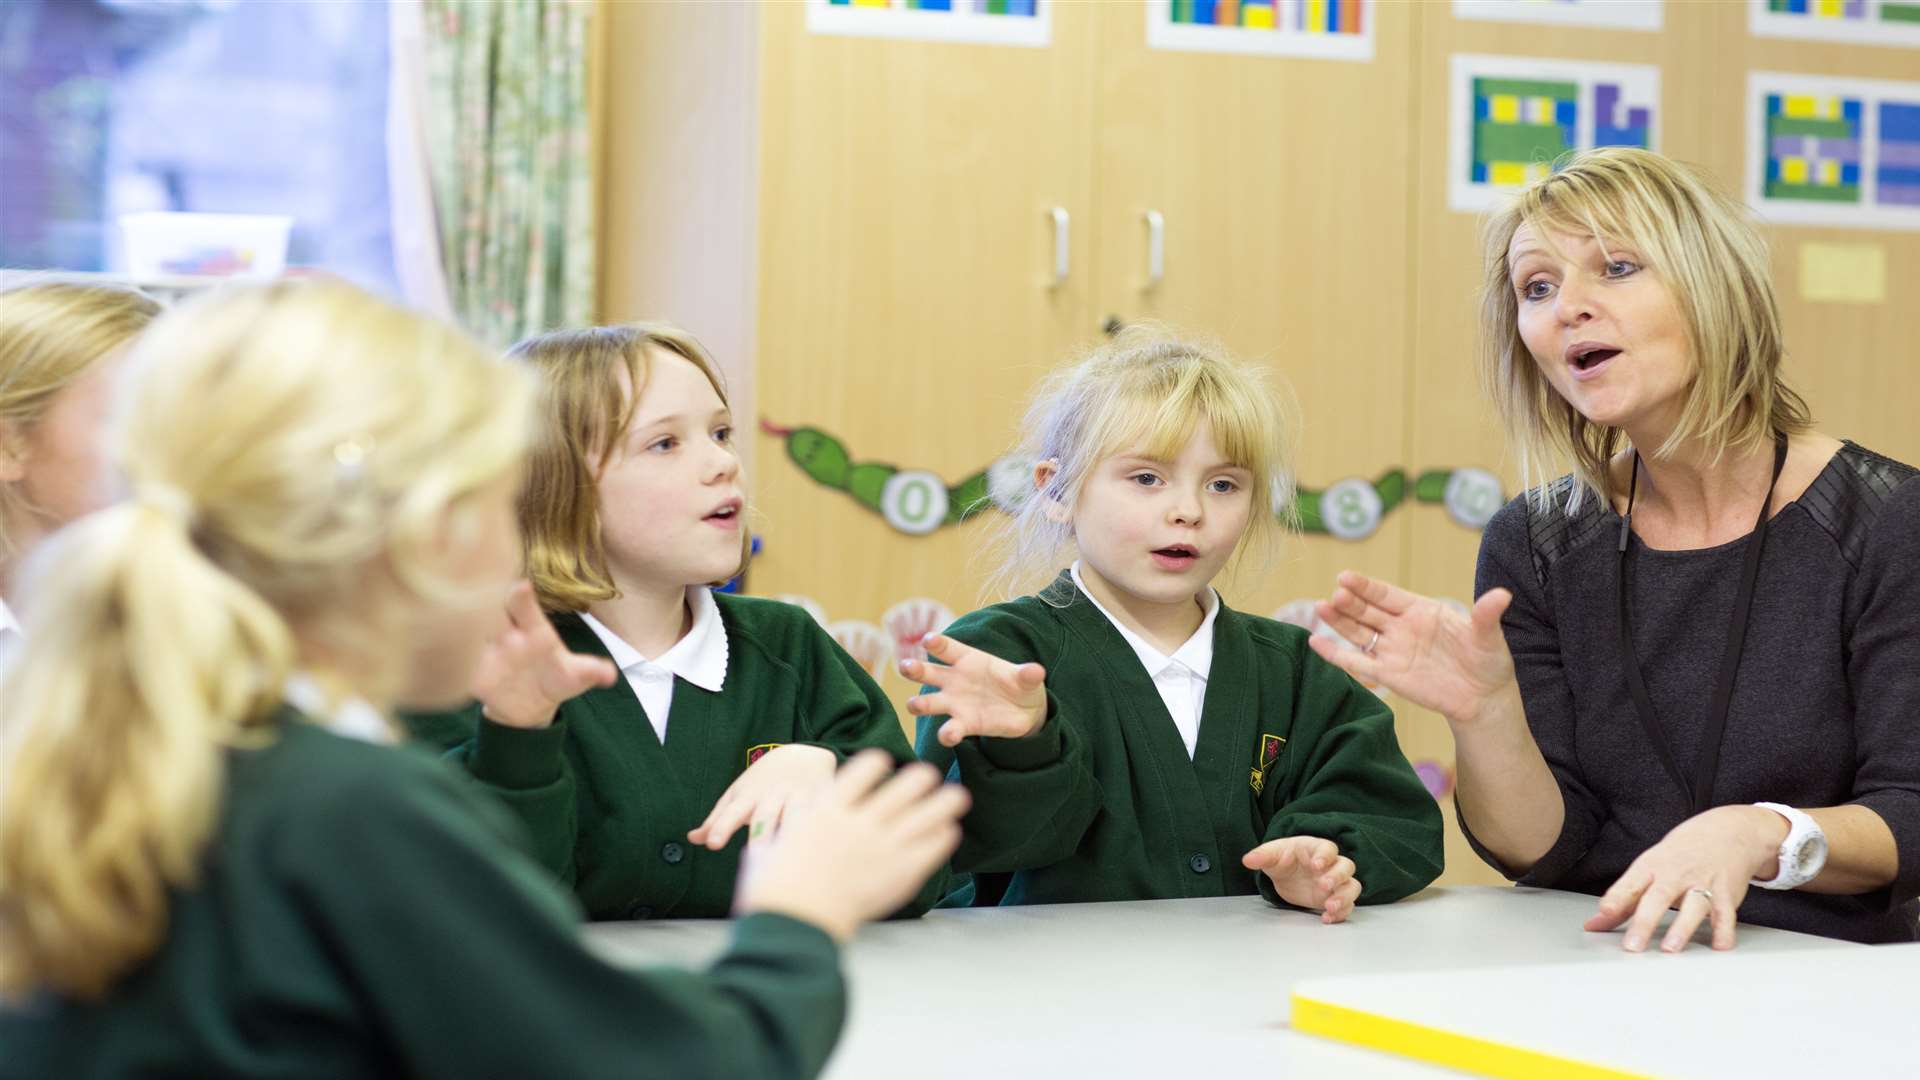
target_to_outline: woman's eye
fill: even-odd
[[[1525,283],[1522,287],[1521,292],[1524,298],[1531,300],[1538,300],[1545,299],[1551,292],[1552,284],[1544,280],[1536,280]]]
[[[1617,278],[1629,276],[1641,269],[1637,264],[1627,260],[1614,260],[1607,264],[1607,273],[1609,277]]]

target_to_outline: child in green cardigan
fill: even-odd
[[[746,509],[730,411],[718,367],[692,337],[668,325],[639,324],[554,332],[525,341],[513,351],[545,384],[545,415],[518,512],[532,591],[518,593],[510,606],[514,629],[497,644],[478,686],[477,703],[461,713],[409,719],[416,736],[440,745],[527,823],[540,860],[572,888],[592,919],[723,916],[729,912],[749,832],[757,844],[773,838],[787,806],[829,783],[840,760],[862,748],[880,748],[902,762],[914,759],[895,712],[880,687],[805,611],[789,604],[715,593],[709,586],[737,575],[746,559]],[[938,899],[945,875],[936,875],[909,910],[923,912]]]
[[[952,851],[965,796],[926,767],[897,774],[887,754],[861,754],[789,825],[742,894],[733,945],[708,972],[620,970],[595,956],[578,938],[577,908],[524,853],[515,823],[439,760],[393,743],[389,705],[444,707],[464,697],[521,560],[512,510],[535,395],[529,379],[456,332],[339,284],[304,282],[223,291],[163,316],[135,347],[114,442],[133,498],[84,518],[49,541],[27,590],[25,647],[0,680],[0,1080],[150,1076],[672,1077],[813,1076],[821,1069],[846,1015],[836,942],[904,901]]]
[[[1290,505],[1278,403],[1249,370],[1203,347],[1135,330],[1051,378],[1027,415],[1034,488],[1011,519],[1009,572],[1055,567],[1070,549],[1079,558],[1038,593],[971,613],[926,642],[936,664],[908,661],[904,673],[929,685],[908,706],[920,717],[919,754],[958,776],[975,797],[952,868],[975,875],[976,902],[1032,903],[1247,894],[1318,912],[1328,924],[1346,919],[1356,903],[1390,902],[1427,886],[1443,867],[1441,814],[1397,746],[1391,712],[1379,699],[1309,649],[1304,630],[1229,609],[1210,583],[1228,564],[1276,540],[1276,508]]]

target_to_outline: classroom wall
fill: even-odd
[[[1659,33],[1464,21],[1438,3],[1376,5],[1375,59],[1364,63],[1174,53],[1146,48],[1137,4],[1057,4],[1047,50],[822,36],[807,33],[800,5],[604,4],[607,63],[603,317],[671,315],[712,343],[738,383],[742,425],[813,426],[837,438],[853,459],[931,471],[953,483],[990,463],[1012,443],[1023,397],[1041,372],[1098,340],[1107,317],[1160,319],[1215,336],[1292,387],[1301,404],[1301,483],[1475,464],[1517,481],[1474,370],[1479,217],[1447,209],[1448,57],[1463,52],[1659,64],[1664,152],[1703,165],[1731,190],[1743,184],[1748,69],[1920,81],[1920,50],[1752,38],[1740,3],[1668,3]],[[1791,353],[1789,370],[1826,430],[1903,460],[1920,463],[1920,364],[1904,302],[1920,293],[1920,232],[1771,226],[1775,273]],[[832,619],[876,623],[896,601],[926,596],[960,613],[980,604],[995,513],[923,536],[903,535],[851,495],[822,485],[790,459],[788,439],[766,432],[752,439],[751,493],[765,550],[749,577],[750,592],[812,597]],[[1333,573],[1348,565],[1439,596],[1469,600],[1478,536],[1433,506],[1407,504],[1363,542],[1299,536],[1279,563],[1222,584],[1230,604],[1259,614],[1331,590]],[[1806,243],[1867,244],[1885,251],[1886,302],[1811,303],[1799,291],[1799,263]],[[1443,721],[1393,699],[1408,756],[1450,765],[1453,747]],[[1146,285],[1143,212],[1154,208],[1167,219],[1166,281]],[[1073,272],[1053,285],[1051,208],[1070,210]],[[1497,881],[1450,829],[1447,882]],[[898,675],[882,676],[897,702],[913,691]]]

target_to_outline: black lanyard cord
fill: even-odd
[[[1618,587],[1621,660],[1641,724],[1673,780],[1690,801],[1690,813],[1697,814],[1712,806],[1712,796],[1733,689],[1744,644],[1769,518],[1768,510],[1789,448],[1785,437],[1776,435],[1776,447],[1772,478],[1744,557],[1743,574],[1734,607],[1725,651],[1690,783],[1653,708],[1632,638],[1631,600],[1632,563],[1629,557],[1630,526],[1639,468],[1639,454],[1635,450],[1628,499],[1618,539]]]

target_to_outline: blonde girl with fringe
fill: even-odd
[[[17,645],[21,630],[10,603],[23,554],[43,536],[109,500],[111,488],[100,445],[114,379],[127,344],[160,312],[151,298],[130,289],[49,280],[0,290],[0,658]]]
[[[913,758],[892,705],[874,680],[798,606],[713,591],[743,570],[747,552],[747,508],[724,381],[715,362],[691,335],[663,323],[558,331],[525,341],[512,351],[544,387],[542,417],[518,518],[532,587],[513,598],[512,631],[496,644],[500,675],[476,687],[478,702],[459,713],[409,718],[416,735],[441,746],[527,823],[541,861],[574,891],[591,918],[715,917],[729,914],[746,846],[772,841],[788,807],[829,783],[839,761],[864,748],[879,748],[903,763]],[[917,915],[939,900],[945,875],[935,875],[908,909]]]
[[[443,763],[392,743],[387,708],[457,701],[474,678],[521,557],[511,524],[534,397],[529,380],[456,332],[340,285],[312,283],[253,288],[199,300],[161,319],[135,350],[114,443],[133,498],[74,523],[36,555],[26,601],[34,629],[0,693],[0,1077],[241,1076],[812,1076],[827,1057],[845,1010],[835,950],[859,921],[899,904],[949,853],[964,800],[928,769],[880,783],[892,764],[882,755],[856,760],[755,877],[732,948],[707,974],[621,972],[582,949],[571,903],[518,848],[516,829]]]
[[[1679,910],[1659,944],[1676,952],[1708,921],[1715,949],[1734,945],[1736,920],[1866,942],[1912,941],[1920,931],[1920,738],[1920,483],[1914,468],[1813,430],[1807,404],[1784,381],[1784,344],[1766,246],[1747,209],[1690,168],[1648,151],[1612,147],[1574,155],[1487,224],[1481,369],[1531,486],[1486,525],[1470,617],[1385,583],[1346,573],[1320,613],[1366,652],[1315,645],[1327,659],[1445,715],[1457,741],[1459,821],[1482,858],[1522,884],[1588,892],[1601,898],[1588,930],[1625,928],[1623,948],[1645,950],[1667,910]]]
[[[1262,562],[1279,538],[1277,508],[1291,505],[1286,414],[1255,372],[1209,346],[1137,327],[1045,381],[1027,415],[1025,452],[1034,463],[1033,489],[1010,520],[1004,581],[1073,562],[1039,592],[973,612],[927,641],[935,666],[909,660],[902,670],[929,685],[908,706],[921,720],[917,746],[923,758],[953,772],[975,797],[953,869],[975,875],[973,903],[1021,904],[1253,894],[1340,923],[1358,903],[1392,902],[1429,884],[1442,868],[1440,813],[1397,746],[1391,711],[1357,682],[1310,652],[1304,630],[1229,609],[1211,583],[1240,564]]]

